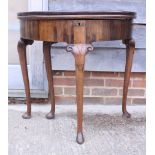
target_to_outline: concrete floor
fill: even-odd
[[[83,145],[79,145],[75,142],[76,132],[76,105],[56,105],[56,118],[53,120],[48,120],[44,117],[50,108],[49,105],[32,105],[32,115],[33,117],[29,120],[25,120],[20,117],[26,108],[26,105],[9,105],[9,155],[145,155],[145,106],[129,106],[128,111],[132,114],[132,118],[128,119],[123,119],[121,116],[121,106],[112,106],[88,105],[84,106],[84,132],[85,142]]]

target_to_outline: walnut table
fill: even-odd
[[[53,43],[62,42],[66,42],[69,44],[66,48],[67,51],[72,53],[74,57],[75,61],[76,83],[76,91],[77,113],[77,136],[76,141],[80,144],[84,143],[84,138],[82,129],[83,111],[83,85],[85,57],[88,52],[93,51],[93,47],[91,43],[95,41],[122,40],[126,47],[126,61],[124,82],[123,93],[122,105],[123,117],[129,118],[131,115],[127,112],[126,105],[127,95],[130,78],[133,56],[135,47],[135,43],[132,39],[131,33],[132,31],[132,21],[135,16],[135,12],[128,12],[122,11],[124,12],[21,12],[17,15],[20,22],[20,39],[17,46],[18,50],[24,83],[26,94],[26,98],[27,110],[23,117],[23,118],[27,119],[31,117],[31,106],[30,91],[28,73],[27,69],[26,50],[26,45],[32,45],[35,40],[43,41],[43,52],[44,56],[48,82],[49,92],[49,96],[51,104],[50,112],[46,116],[47,119],[53,119],[55,115],[55,103],[53,81],[53,76],[52,71],[50,50]]]

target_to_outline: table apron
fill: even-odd
[[[61,42],[66,42],[69,44],[74,44],[76,35],[79,35],[75,32],[83,31],[80,33],[82,42],[79,43],[91,43],[97,41],[114,40],[118,40],[131,39],[132,23],[132,19],[128,19],[100,20],[49,20],[45,19],[40,20],[20,19],[20,37],[25,39],[38,40],[42,41]]]

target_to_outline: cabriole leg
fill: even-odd
[[[131,72],[132,66],[133,57],[135,48],[135,42],[132,40],[126,40],[123,42],[126,46],[126,61],[125,72],[124,79],[123,94],[122,107],[123,117],[130,118],[131,116],[131,114],[127,111],[126,106],[127,99],[128,87],[129,85]]]
[[[53,119],[55,116],[55,105],[54,90],[53,78],[52,69],[51,56],[50,51],[52,43],[50,42],[43,42],[43,51],[45,63],[45,66],[47,74],[48,85],[49,91],[49,100],[51,104],[51,109],[50,111],[46,116],[47,119]]]
[[[93,47],[91,45],[79,44],[74,44],[76,45],[71,45],[67,47],[67,51],[71,52],[73,55],[75,59],[76,78],[76,95],[77,111],[77,135],[76,140],[78,144],[82,144],[84,141],[83,130],[82,126],[83,118],[83,92],[84,76],[84,68],[85,60],[85,56],[88,51],[93,50]]]
[[[29,80],[28,75],[27,65],[26,52],[26,47],[27,45],[31,45],[33,44],[33,40],[22,39],[22,38],[18,41],[17,50],[18,48],[19,59],[21,67],[23,79],[24,83],[26,96],[26,100],[27,110],[22,116],[24,119],[28,119],[31,118],[31,107],[30,92]]]

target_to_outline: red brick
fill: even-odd
[[[62,95],[63,93],[63,88],[61,87],[54,87],[54,91],[55,95]]]
[[[146,73],[139,73],[135,72],[137,73],[133,72],[135,73],[131,73],[131,78],[139,78],[143,79],[146,78]],[[121,77],[124,77],[124,71],[123,73],[119,73],[120,78]]]
[[[110,105],[108,104],[113,105],[122,105],[122,96],[121,98],[119,97],[111,97],[109,98],[105,98],[105,104],[107,104]],[[127,104],[131,104],[131,100],[129,97],[127,100]]]
[[[141,87],[145,88],[146,86],[146,80],[142,79],[143,80],[133,80],[133,87]]]
[[[69,88],[64,88],[64,94],[67,95],[75,95],[76,93],[76,88],[71,87],[73,88],[67,87]],[[86,88],[84,88],[84,95],[89,95],[90,93],[90,89]]]
[[[104,86],[104,79],[85,79],[84,81],[84,85],[87,86]]]
[[[114,79],[105,79],[105,86],[112,87],[123,87],[124,80]]]
[[[135,104],[138,105],[136,104],[141,105],[145,105],[146,103],[146,99],[144,98],[135,98],[133,99],[132,100],[132,104]]]
[[[75,104],[76,102],[76,97],[70,96],[64,96],[66,97],[62,96],[55,96],[56,105],[57,104]]]
[[[91,76],[91,72],[85,71],[84,73],[84,77],[87,78]]]
[[[64,76],[71,76],[75,77],[75,71],[65,71],[64,74]],[[84,77],[90,77],[91,72],[89,72],[85,71],[84,73]]]
[[[73,86],[75,86],[75,79],[73,78],[54,78],[54,85],[58,85],[56,86],[60,85]]]
[[[128,92],[128,96],[144,96],[145,94],[145,90],[141,89],[129,89]],[[123,91],[124,90],[120,90],[119,92],[119,96],[120,94],[122,97]]]
[[[118,73],[116,72],[92,72],[92,77],[118,77]]]
[[[73,71],[65,71],[64,74],[64,76],[75,76],[75,72]]]
[[[116,96],[117,94],[117,89],[111,89],[99,88],[95,88],[93,89],[92,90],[92,95],[97,96]]]
[[[140,78],[145,79],[146,77],[146,73],[131,73],[131,78]]]

